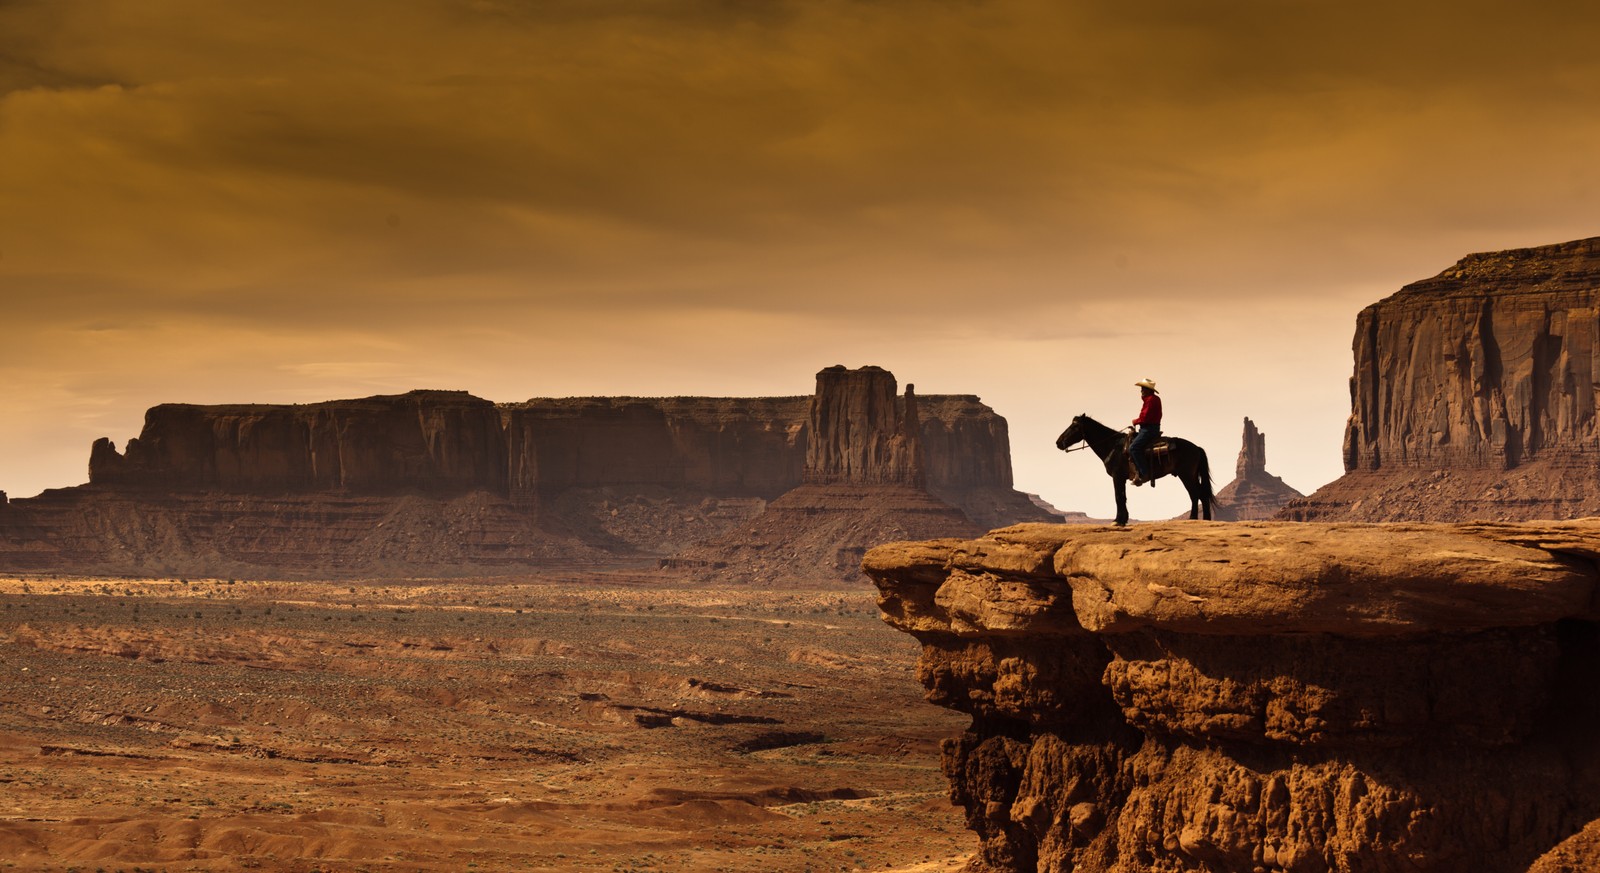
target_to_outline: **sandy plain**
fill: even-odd
[[[235,870],[344,871],[935,871],[960,869],[974,845],[939,771],[938,740],[960,733],[966,719],[923,702],[914,674],[916,644],[880,622],[868,585],[783,591],[699,587],[610,573],[450,581],[283,582],[0,577],[0,870],[121,871]]]

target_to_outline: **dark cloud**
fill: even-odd
[[[1517,35],[1556,31],[1538,12],[1503,23],[1485,7],[1463,6],[1451,16],[1306,3],[1235,3],[1196,13],[1190,4],[1156,3],[1121,9],[1035,3],[571,3],[287,4],[273,14],[204,5],[61,4],[35,61],[76,75],[134,82],[38,136],[97,138],[135,163],[120,183],[162,189],[225,188],[241,221],[329,224],[324,233],[385,250],[354,215],[385,199],[445,213],[489,245],[440,244],[436,261],[516,262],[518,251],[484,252],[519,226],[507,213],[613,225],[678,245],[685,237],[772,246],[867,238],[887,248],[944,250],[968,235],[1013,238],[1015,251],[1032,251],[1044,236],[1122,237],[1178,215],[1258,214],[1284,185],[1318,175],[1350,178],[1300,206],[1348,215],[1364,185],[1389,185],[1394,157],[1444,153],[1443,172],[1471,171],[1448,115],[1431,131],[1408,123],[1413,116],[1470,101],[1473,127],[1513,124],[1535,137],[1552,125],[1528,110],[1545,90],[1579,86],[1594,66],[1538,57]],[[305,204],[272,198],[265,188],[318,188]],[[568,241],[528,241],[532,267]],[[1588,35],[1584,26],[1559,28],[1559,45],[1577,45]],[[87,156],[67,154],[57,172],[76,173]],[[1330,161],[1319,145],[1357,139]],[[1274,167],[1303,151],[1301,165]]]

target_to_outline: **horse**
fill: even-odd
[[[1074,416],[1070,425],[1057,439],[1056,448],[1069,452],[1072,446],[1081,441],[1101,459],[1113,481],[1117,512],[1115,523],[1123,527],[1129,522],[1126,501],[1126,483],[1129,477],[1129,464],[1126,441],[1123,434],[1084,415]],[[1212,518],[1213,493],[1208,461],[1205,451],[1197,445],[1181,438],[1167,437],[1173,473],[1182,481],[1191,499],[1191,519],[1196,519],[1202,509],[1205,521]],[[1159,478],[1166,473],[1155,473],[1154,478]]]

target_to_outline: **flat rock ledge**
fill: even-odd
[[[918,673],[931,702],[972,715],[970,729],[943,744],[952,797],[981,841],[969,871],[1205,873],[1600,870],[1593,823],[1600,813],[1600,519],[1500,524],[1165,523],[1116,528],[1033,524],[998,529],[980,538],[885,544],[864,556],[885,620],[923,643]]]

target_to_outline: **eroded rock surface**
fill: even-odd
[[[861,557],[872,544],[909,538],[974,535],[981,530],[966,513],[934,496],[925,486],[918,400],[911,385],[900,398],[893,375],[875,366],[849,370],[837,365],[819,372],[808,423],[809,435],[804,484],[772,502],[752,522],[672,556],[663,565],[709,579],[756,579],[765,582],[786,582],[808,577],[859,579]],[[1013,508],[1013,517],[1037,517],[1046,514],[1018,492],[1008,492],[1027,504]]]
[[[142,432],[119,454],[109,439],[98,440],[91,449],[90,484],[171,492],[282,493],[332,492],[371,494],[409,492],[448,495],[475,490],[505,492],[505,439],[496,405],[463,392],[417,391],[408,394],[304,405],[245,405],[205,406],[166,403],[148,410]]]
[[[1298,520],[1352,519],[1365,521],[1570,518],[1600,514],[1600,423],[1595,414],[1600,391],[1600,237],[1554,245],[1471,255],[1434,277],[1411,284],[1359,313],[1353,344],[1352,408],[1344,443],[1345,476],[1285,508],[1282,518]]]
[[[91,447],[90,484],[0,504],[0,569],[35,572],[346,575],[402,572],[464,574],[529,566],[637,561],[672,553],[749,523],[773,502],[802,486],[887,488],[870,535],[889,539],[978,530],[1048,515],[1012,487],[1006,422],[972,395],[895,396],[894,377],[880,368],[835,368],[821,372],[816,396],[756,398],[560,398],[499,405],[463,392],[430,391],[303,405],[162,405],[149,409],[142,432],[121,451],[107,438]],[[932,506],[961,520],[961,527],[931,528],[921,522]],[[922,495],[903,524],[890,516],[908,487]],[[854,539],[855,551],[826,559],[854,571],[865,540]],[[818,502],[803,495],[788,502],[798,509]]]
[[[1221,521],[1262,520],[1271,519],[1288,501],[1305,496],[1266,469],[1266,437],[1249,418],[1244,418],[1242,444],[1236,465],[1236,478],[1217,493],[1213,507],[1213,518]]]
[[[863,567],[878,586],[884,619],[924,644],[918,671],[930,701],[972,715],[971,728],[943,746],[944,769],[981,847],[969,870],[1139,873],[1479,871],[1569,870],[1595,856],[1591,822],[1600,816],[1600,521],[1525,524],[1430,525],[1187,523],[1121,529],[1022,524],[977,538],[890,544],[868,552]]]
[[[804,480],[807,484],[894,484],[920,487],[924,484],[919,413],[913,387],[908,385],[904,398],[898,396],[895,376],[882,368],[871,366],[850,370],[839,364],[819,371],[809,413],[809,437],[806,444]]]

